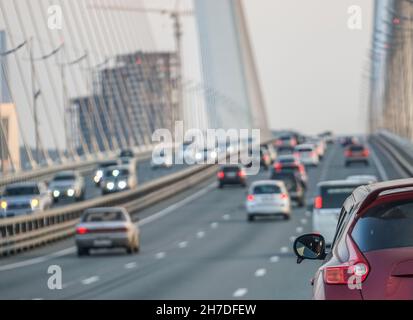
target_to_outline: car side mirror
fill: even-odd
[[[324,236],[317,234],[306,234],[301,236],[296,239],[293,246],[294,252],[297,257],[297,263],[301,263],[304,259],[313,260],[324,260],[326,256],[325,243]]]

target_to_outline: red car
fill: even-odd
[[[335,300],[348,299],[361,300],[374,299],[378,300],[391,299],[413,300],[413,179],[403,179],[361,186],[354,190],[351,196],[346,199],[339,217],[335,235],[330,252],[326,252],[324,239],[322,235],[316,234],[309,234],[298,237],[294,244],[294,251],[298,258],[297,263],[305,259],[318,260],[325,260],[313,279],[313,299],[324,299]]]
[[[347,147],[344,153],[345,159],[345,166],[349,166],[351,164],[355,162],[361,162],[365,164],[365,165],[369,165],[369,152],[368,148],[363,145],[359,144],[354,144]]]

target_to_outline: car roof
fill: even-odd
[[[361,183],[357,180],[330,180],[328,181],[322,181],[317,184],[318,187],[333,186],[359,186],[360,184]]]
[[[259,180],[261,181],[256,181],[251,184],[251,187],[255,187],[261,185],[273,185],[282,186],[284,185],[283,181],[275,180]]]
[[[26,182],[19,182],[7,185],[6,188],[11,188],[28,187],[32,187],[37,186],[43,182],[24,181]]]
[[[90,208],[85,210],[84,213],[84,214],[88,213],[92,213],[109,212],[121,212],[128,213],[125,208],[121,207],[99,207],[95,208]]]
[[[295,148],[297,149],[304,148],[302,149],[306,148],[309,148],[314,149],[314,144],[308,143],[304,144],[301,144],[296,146]]]

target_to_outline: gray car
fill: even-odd
[[[11,217],[35,213],[44,211],[50,208],[53,202],[51,195],[44,182],[24,182],[8,185],[4,190],[0,202],[1,211],[0,212],[0,217]]]
[[[79,223],[76,228],[76,235],[75,239],[78,255],[80,256],[89,255],[90,249],[113,248],[125,248],[129,254],[138,252],[140,248],[140,237],[139,228],[133,223],[129,214],[124,208],[110,207],[106,208],[95,208],[86,210],[83,214]]]
[[[49,185],[49,190],[53,197],[54,202],[64,199],[75,199],[76,201],[80,201],[84,200],[85,196],[85,184],[84,179],[78,172],[72,171],[64,171],[55,175]]]

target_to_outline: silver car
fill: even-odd
[[[248,217],[248,221],[253,221],[256,216],[266,216],[279,215],[283,216],[286,220],[290,219],[291,213],[291,201],[286,187],[283,181],[267,180],[254,182],[250,187],[246,201],[246,208]]]
[[[75,199],[76,201],[80,201],[84,200],[85,196],[85,184],[84,179],[78,172],[72,171],[64,171],[55,175],[51,182],[49,184],[49,190],[53,197],[54,202],[65,199]]]
[[[132,169],[132,167],[128,165],[121,165],[117,166],[113,166],[106,169],[103,176],[101,183],[102,194],[107,194],[112,193],[119,192],[131,189],[137,186],[137,178],[136,171]]]
[[[35,213],[44,211],[50,208],[53,202],[51,195],[44,182],[25,182],[23,183],[18,183],[9,185],[5,188],[0,201],[0,217],[11,217]]]
[[[78,256],[89,255],[90,249],[113,248],[125,248],[129,254],[138,252],[140,248],[140,235],[139,228],[133,223],[129,214],[124,208],[110,207],[112,208],[95,208],[86,210],[83,214],[80,222],[76,227],[76,234],[75,239]]]

